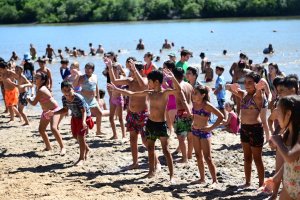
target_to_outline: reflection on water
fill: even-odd
[[[127,23],[111,23],[47,25],[24,25],[0,26],[0,41],[1,47],[0,52],[0,56],[8,60],[12,51],[16,51],[21,58],[25,52],[29,52],[29,44],[32,42],[37,49],[39,56],[44,55],[46,46],[49,42],[57,52],[58,48],[64,49],[65,46],[71,48],[75,47],[83,49],[88,52],[88,43],[92,42],[96,48],[100,43],[108,51],[112,50],[116,52],[121,49],[117,60],[123,65],[128,56],[135,56],[138,60],[142,60],[145,52],[150,51],[161,57],[161,61],[155,64],[160,67],[170,51],[164,51],[160,54],[159,51],[165,38],[175,43],[175,47],[171,51],[176,53],[179,60],[179,50],[181,46],[194,52],[194,57],[189,60],[189,65],[200,65],[200,60],[199,56],[200,52],[205,52],[207,56],[212,62],[213,69],[216,65],[222,64],[226,67],[224,73],[226,81],[231,81],[228,71],[233,61],[237,61],[238,57],[240,51],[246,52],[250,59],[259,64],[266,57],[262,53],[263,49],[267,47],[270,42],[273,46],[276,54],[267,56],[270,62],[275,62],[279,64],[280,69],[287,74],[291,73],[295,73],[299,75],[300,57],[300,18],[276,18],[268,19],[264,18],[262,19],[199,20],[171,21],[164,21]],[[100,88],[106,88],[106,80],[102,74],[104,65],[101,57],[97,56],[94,57],[88,56],[75,59],[80,63],[81,70],[88,61],[95,62],[96,67],[95,72],[98,76]],[[52,71],[54,79],[54,97],[60,102],[61,97],[60,86],[61,78],[59,72],[59,61],[58,59],[48,66]],[[145,51],[136,51],[135,48],[139,38],[143,38],[145,45]],[[228,52],[226,56],[221,55],[224,48]],[[71,62],[75,60],[74,58],[69,58]],[[198,79],[203,80],[202,75]],[[38,68],[37,62],[34,67]],[[215,101],[213,96],[212,100]]]

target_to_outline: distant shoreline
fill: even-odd
[[[39,22],[31,23],[0,23],[0,27],[11,26],[11,27],[16,26],[57,26],[64,25],[62,26],[69,25],[75,25],[96,24],[128,24],[132,24],[149,23],[149,24],[158,22],[162,23],[179,22],[192,22],[201,21],[205,22],[214,21],[229,21],[227,22],[234,21],[261,21],[268,20],[266,21],[279,20],[288,20],[286,19],[295,20],[300,20],[300,15],[288,16],[283,15],[281,16],[260,16],[262,17],[257,16],[251,17],[252,16],[242,17],[224,17],[206,18],[202,18],[180,19],[169,19],[151,20],[147,20],[125,21],[102,21],[96,22],[92,21],[88,22],[78,22],[56,23],[37,23]]]

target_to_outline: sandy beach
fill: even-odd
[[[180,164],[175,162],[181,157],[174,156],[174,168],[176,183],[172,185],[168,180],[169,176],[166,162],[161,150],[160,143],[157,141],[157,150],[163,169],[152,179],[144,178],[148,170],[148,158],[146,149],[142,146],[141,139],[139,139],[139,155],[140,169],[127,171],[126,167],[132,163],[129,141],[113,141],[108,139],[113,135],[107,118],[103,118],[102,129],[105,134],[103,138],[95,137],[95,130],[90,131],[87,137],[87,142],[91,149],[89,157],[84,166],[73,166],[79,156],[79,147],[70,130],[70,117],[65,117],[60,126],[60,130],[67,149],[66,155],[60,156],[58,146],[48,126],[48,133],[54,149],[50,152],[43,152],[44,145],[38,131],[38,126],[40,114],[26,109],[31,125],[23,128],[19,122],[8,124],[8,114],[3,114],[3,106],[0,111],[0,196],[2,200],[19,199],[106,199],[222,199],[267,199],[268,195],[264,194],[257,190],[258,186],[258,180],[254,163],[252,167],[252,187],[242,190],[237,187],[244,183],[243,156],[239,136],[217,130],[215,130],[212,139],[212,155],[217,168],[217,176],[219,183],[215,188],[210,186],[211,181],[209,172],[206,165],[206,184],[191,185],[190,183],[198,179],[199,175],[195,157],[187,164]],[[269,149],[268,145],[264,145],[263,159],[266,170],[265,174],[268,178],[273,172],[275,162],[274,157],[275,153]],[[170,138],[172,153],[178,145],[177,140],[173,134]],[[118,129],[119,137],[121,137],[120,129]]]

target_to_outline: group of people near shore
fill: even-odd
[[[270,199],[276,199],[281,182],[283,185],[279,199],[300,199],[300,117],[299,79],[294,73],[286,76],[280,71],[276,63],[253,64],[245,53],[241,53],[238,61],[233,63],[229,71],[232,77],[227,84],[222,74],[225,70],[225,66],[217,66],[213,69],[209,60],[201,53],[201,68],[189,66],[188,61],[192,53],[184,48],[180,53],[180,59],[176,63],[176,57],[174,53],[169,53],[169,60],[165,61],[161,67],[157,67],[153,62],[153,53],[147,52],[144,56],[145,64],[133,57],[128,57],[125,64],[130,73],[127,75],[122,65],[117,62],[117,55],[113,52],[106,52],[103,57],[105,68],[102,74],[107,78],[107,89],[109,97],[109,111],[103,98],[106,91],[99,90],[97,75],[94,73],[95,65],[89,62],[84,67],[84,72],[80,72],[79,63],[75,61],[69,66],[69,60],[62,57],[60,72],[63,80],[61,84],[62,100],[63,107],[60,108],[52,93],[52,87],[53,83],[51,70],[46,66],[50,59],[40,57],[36,60],[40,68],[35,71],[34,65],[31,61],[32,55],[25,54],[23,62],[19,65],[12,61],[6,62],[0,58],[0,78],[5,105],[10,114],[10,121],[14,121],[15,115],[24,121],[24,125],[31,124],[23,110],[28,103],[34,106],[39,103],[43,111],[40,119],[39,132],[45,144],[45,151],[52,149],[46,130],[49,123],[53,134],[61,149],[61,155],[66,154],[66,149],[58,128],[62,118],[71,110],[71,132],[78,142],[80,149],[80,154],[76,165],[83,165],[88,156],[89,148],[84,137],[94,125],[92,117],[96,118],[96,135],[101,137],[101,118],[108,115],[113,134],[111,139],[118,139],[115,122],[116,115],[121,126],[122,138],[126,138],[126,130],[129,134],[133,164],[127,168],[131,170],[139,168],[138,155],[138,136],[140,134],[143,144],[148,150],[149,170],[147,177],[151,178],[160,170],[161,166],[155,148],[155,142],[159,140],[169,169],[170,181],[174,181],[173,154],[181,153],[180,163],[188,163],[194,151],[201,179],[193,181],[198,184],[205,182],[204,160],[207,165],[212,179],[212,186],[217,184],[216,168],[212,158],[211,143],[214,129],[219,128],[240,136],[244,157],[245,188],[251,186],[251,168],[253,159],[258,173],[259,186],[272,192]],[[263,163],[262,148],[267,143],[276,153],[275,175],[265,180],[265,171]],[[169,136],[175,133],[178,139],[178,148],[172,154],[169,149]],[[205,73],[205,82],[215,81],[215,88],[210,88],[197,80],[200,73]],[[213,105],[210,101],[210,92],[217,97],[217,105]],[[125,123],[123,117],[123,110],[127,111]],[[227,97],[226,89],[232,94],[231,98]],[[214,79],[214,72],[218,78]],[[212,122],[212,115],[216,116]],[[271,115],[267,115],[269,109]]]

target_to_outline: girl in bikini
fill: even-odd
[[[46,84],[48,80],[48,76],[43,73],[39,72],[35,75],[37,91],[36,92],[36,96],[33,101],[29,98],[27,98],[28,103],[29,103],[34,106],[39,102],[41,106],[43,111],[40,119],[39,130],[41,136],[46,146],[45,151],[49,151],[53,149],[52,148],[49,140],[48,135],[46,132],[46,128],[50,122],[51,128],[51,130],[55,137],[55,138],[59,144],[61,150],[59,154],[64,155],[66,152],[62,139],[58,129],[58,124],[60,116],[61,115],[54,115],[51,117],[46,114],[50,111],[55,111],[59,110],[59,107],[52,95]]]
[[[245,90],[240,89],[239,85],[237,83],[233,84],[227,84],[225,88],[231,92],[241,100],[240,105],[241,115],[241,123],[240,136],[243,149],[244,157],[244,168],[245,172],[246,182],[242,187],[249,187],[251,183],[251,172],[252,160],[254,159],[258,174],[259,180],[259,187],[261,187],[264,181],[264,166],[262,160],[262,149],[264,142],[264,132],[260,117],[260,111],[263,105],[263,92],[261,91],[264,87],[264,82],[260,81],[260,76],[254,72],[249,72],[251,73],[246,74],[245,79],[244,86],[245,84]]]
[[[275,135],[271,137],[271,142],[274,147],[276,147],[280,154],[284,160],[284,164],[277,173],[274,177],[279,177],[279,181],[283,176],[283,186],[282,190],[280,194],[280,200],[296,200],[300,199],[300,117],[299,119],[300,111],[300,97],[295,95],[284,97],[279,100],[278,107],[278,120],[281,128],[285,131],[283,136],[279,135]]]
[[[212,160],[211,151],[211,142],[212,130],[216,128],[222,121],[224,117],[222,113],[209,102],[209,90],[206,86],[199,86],[195,87],[194,92],[192,97],[193,103],[193,107],[192,111],[193,115],[192,131],[193,137],[193,143],[199,171],[200,173],[200,180],[195,181],[195,183],[201,183],[205,182],[204,159],[203,161],[203,156],[208,166],[212,179],[213,184],[217,183],[216,168]],[[218,117],[215,123],[211,125],[208,124],[211,114],[212,113]]]

